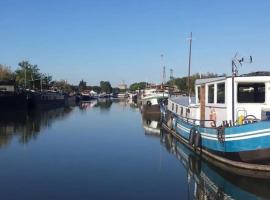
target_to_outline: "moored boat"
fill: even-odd
[[[163,113],[163,122],[167,123],[167,126],[175,130],[175,132],[197,150],[230,160],[245,163],[249,163],[266,164],[270,163],[270,77],[270,73],[266,72],[258,72],[240,76],[230,77],[221,77],[196,80],[195,87],[195,97],[192,99],[188,97],[169,98],[166,113]]]
[[[21,91],[16,89],[15,86],[15,81],[0,81],[0,109],[1,111],[6,110],[6,111],[11,110],[26,110],[27,108],[27,95],[25,91],[21,90]]]
[[[63,106],[65,106],[66,98],[64,94],[60,92],[53,91],[47,90],[49,91],[35,92],[37,91],[29,92],[28,107],[31,109],[40,109],[55,108]]]

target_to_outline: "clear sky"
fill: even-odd
[[[72,83],[76,84],[83,78],[89,85],[98,84],[100,80],[109,80],[115,86],[123,80],[128,83],[139,81],[161,82],[162,72],[162,65],[160,55],[164,54],[164,63],[167,67],[169,74],[169,68],[173,68],[175,76],[183,76],[187,74],[188,56],[188,43],[187,38],[192,30],[194,38],[192,60],[192,73],[202,72],[230,73],[230,64],[232,58],[237,51],[242,56],[253,55],[254,63],[246,65],[239,71],[243,73],[258,70],[270,70],[270,0],[265,0],[183,0],[0,0],[0,63],[8,65],[14,69],[18,67],[17,63],[23,59],[27,59],[34,64],[38,64],[41,71],[53,75],[53,79],[65,79]]]

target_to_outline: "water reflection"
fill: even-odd
[[[0,147],[4,147],[8,145],[14,136],[16,136],[19,138],[19,142],[24,144],[29,142],[30,140],[35,139],[42,130],[51,126],[54,121],[59,120],[63,120],[72,112],[73,108],[69,107],[60,108],[48,110],[39,110],[29,111],[11,112],[1,113],[0,118]]]
[[[143,114],[142,117],[143,126],[145,133],[145,135],[151,136],[155,136],[159,137],[160,135],[161,124],[160,119],[160,115],[154,114]]]
[[[186,147],[186,146],[175,139],[169,134],[161,130],[161,143],[165,145],[166,149],[176,157],[182,164],[185,168],[187,172],[187,179],[188,195],[187,199],[258,199],[256,198],[270,199],[269,187],[270,183],[270,179],[262,179],[242,176],[230,173],[214,166],[211,164],[204,161],[192,151]]]

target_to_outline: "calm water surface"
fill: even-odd
[[[102,101],[104,102],[94,102],[77,107],[26,113],[22,112],[12,113],[1,113],[0,120],[0,189],[1,199],[46,199],[50,200],[59,199],[199,199],[205,195],[205,199],[252,199],[259,198],[270,199],[270,180],[261,180],[232,175],[215,168],[202,161],[169,134],[159,130],[159,117],[147,116],[142,117],[137,108],[124,102]]]

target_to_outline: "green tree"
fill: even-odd
[[[101,91],[101,88],[98,86],[92,86],[92,90],[98,93],[102,92]]]
[[[226,76],[226,74],[221,74],[221,75],[214,73],[209,73],[209,72],[205,74],[201,74],[197,73],[190,76],[190,86],[191,94],[194,95],[195,85],[195,81],[198,79],[219,77],[220,76]],[[180,78],[176,78],[167,82],[169,83],[167,84],[172,85],[176,85],[179,90],[183,93],[188,94],[188,77],[182,77]]]
[[[79,90],[80,92],[84,90],[86,90],[87,84],[84,80],[81,80],[79,83]]]
[[[68,81],[62,80],[58,81],[54,81],[53,86],[55,88],[62,91],[62,92],[69,93],[73,91],[71,86],[66,82]]]
[[[16,83],[20,86],[24,86],[28,88],[29,88],[33,87],[33,83],[37,80],[39,80],[39,82],[42,75],[39,71],[39,69],[37,65],[33,65],[28,62],[30,61],[22,61],[18,63],[18,64],[20,68],[15,71],[16,81]]]
[[[108,94],[112,93],[112,89],[111,85],[109,81],[101,81],[100,84],[101,92],[104,93]]]
[[[137,83],[137,82],[130,85],[130,89],[131,91],[135,91],[141,89],[146,89],[144,88],[148,85],[147,84],[146,82],[139,82]]]

